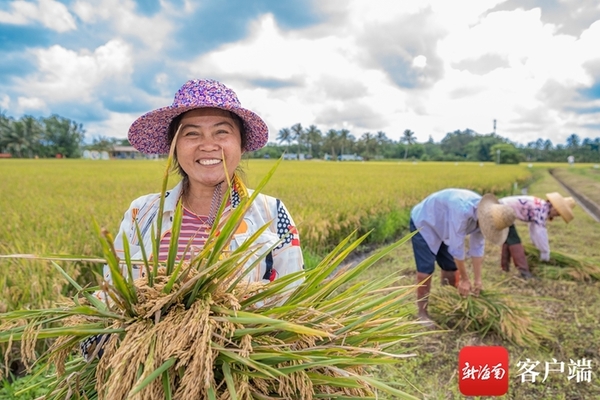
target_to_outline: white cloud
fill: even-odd
[[[419,55],[413,59],[413,61],[412,65],[416,67],[422,68],[426,66],[427,64],[427,57],[423,56],[424,55]]]
[[[3,112],[5,112],[5,110],[9,109],[11,101],[10,100],[10,96],[6,94],[4,94],[0,96],[0,113]]]
[[[313,38],[313,32],[282,31],[277,25],[272,15],[268,14],[253,23],[248,37],[237,43],[225,45],[218,49],[202,56],[190,64],[191,75],[200,77],[215,76],[236,90],[245,107],[251,108],[261,115],[271,126],[273,139],[279,129],[300,122],[307,126],[319,120],[327,120],[325,113],[335,110],[341,119],[336,125],[347,125],[359,129],[373,129],[361,125],[361,121],[356,119],[355,113],[362,103],[370,103],[378,113],[389,114],[395,106],[381,98],[381,93],[385,93],[402,97],[401,93],[393,94],[394,90],[384,74],[376,70],[366,69],[357,62],[357,49],[352,40],[337,36],[335,30]],[[272,88],[267,85],[259,89],[252,83],[262,80],[267,82],[278,81],[284,86]],[[350,98],[357,89],[361,96],[360,100]]]
[[[0,11],[0,23],[20,25],[26,25],[37,22],[41,22],[46,27],[58,32],[64,32],[76,29],[76,24],[74,19],[65,5],[57,1],[51,0],[38,0],[36,3],[18,0],[10,3],[11,12]]]
[[[109,137],[113,137],[122,139],[127,137],[128,130],[133,121],[140,115],[128,113],[108,112],[106,113],[107,117],[100,122],[85,125],[85,134],[87,138],[91,138],[100,136]]]
[[[34,111],[37,112],[47,112],[47,106],[44,100],[40,98],[36,97],[19,97],[17,100],[20,111],[25,114],[25,113]]]
[[[85,22],[91,24],[108,24],[113,31],[115,36],[122,38],[128,37],[135,38],[143,43],[145,48],[138,50],[142,51],[146,50],[152,53],[152,57],[156,57],[156,52],[162,49],[169,40],[173,25],[172,21],[173,13],[183,11],[168,3],[162,3],[162,9],[152,17],[148,17],[136,14],[136,3],[131,0],[78,0],[73,6],[74,13]],[[189,4],[184,7],[189,8]]]
[[[107,38],[104,46],[77,51],[63,43],[32,51],[38,62],[37,72],[16,80],[20,91],[8,92],[13,99],[22,96],[19,107],[51,107],[55,103],[76,101],[87,106],[102,107],[99,92],[123,104],[130,104],[134,97],[157,107],[169,104],[176,89],[171,87],[173,79],[180,76],[219,79],[237,92],[244,106],[255,111],[265,119],[271,129],[271,140],[275,140],[278,130],[300,122],[304,126],[316,124],[323,129],[348,127],[356,138],[368,131],[382,130],[396,140],[406,128],[413,130],[420,142],[431,136],[438,141],[448,132],[469,128],[481,133],[491,133],[496,118],[499,134],[521,143],[547,136],[556,143],[575,131],[582,137],[598,137],[598,132],[586,127],[600,124],[599,113],[577,113],[577,109],[599,107],[600,100],[585,99],[578,91],[597,82],[600,72],[600,21],[590,22],[590,17],[576,11],[575,6],[560,2],[551,9],[519,7],[503,0],[332,0],[310,3],[322,21],[316,25],[287,30],[269,13],[260,16],[248,24],[247,36],[189,60],[164,59],[164,50],[172,43],[181,15],[192,16],[199,10],[199,3],[189,0],[183,2],[160,1],[160,11],[150,16],[139,15],[134,0],[75,0],[70,9],[88,29],[97,29]],[[18,1],[11,3],[10,12],[0,12],[0,23],[27,24],[37,21],[48,25],[70,14],[54,0],[39,0],[35,2]],[[123,137],[136,115],[100,110],[109,115],[105,122],[86,124],[86,129],[104,135]],[[136,65],[144,65],[154,75],[146,80],[155,92],[143,93],[131,80]],[[44,5],[57,12],[56,17],[42,20],[40,11]],[[559,7],[569,8],[568,21],[562,24]],[[0,97],[0,105],[16,106],[16,101]],[[66,19],[51,28],[71,27]]]
[[[131,55],[131,50],[127,44],[118,40],[112,40],[96,49],[91,53],[87,51],[77,52],[55,45],[47,49],[32,50],[38,61],[38,71],[33,75],[18,79],[25,93],[33,93],[49,102],[77,101],[81,103],[89,102],[95,98],[95,90],[110,83],[121,82],[127,82],[133,71]]]

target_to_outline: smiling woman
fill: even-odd
[[[143,153],[156,154],[172,153],[175,161],[175,168],[183,178],[172,190],[166,192],[162,219],[158,218],[160,205],[160,193],[145,195],[133,201],[125,214],[114,243],[118,257],[124,259],[128,250],[134,260],[157,257],[159,261],[165,261],[169,254],[171,237],[177,237],[177,259],[190,260],[202,250],[211,231],[220,228],[243,199],[251,195],[253,191],[246,188],[236,172],[244,152],[256,150],[264,146],[268,138],[268,128],[262,119],[252,111],[242,108],[236,94],[220,82],[209,80],[190,80],[179,89],[172,105],[152,111],[138,118],[130,127],[129,138],[131,144]],[[303,260],[297,230],[286,208],[279,199],[259,194],[246,213],[231,243],[231,251],[266,226],[255,243],[260,243],[264,258],[248,276],[250,282],[268,281],[303,269]],[[180,226],[175,226],[177,208],[182,207],[183,215]],[[142,268],[133,267],[133,279],[146,275]],[[160,240],[157,253],[152,252],[155,233]],[[105,267],[104,277],[108,282],[112,281],[109,268]],[[219,220],[217,211],[223,202],[225,207]],[[226,192],[231,194],[223,201]],[[290,287],[299,285],[296,281]],[[100,291],[98,297],[105,297]],[[93,345],[93,340],[85,342]]]
[[[220,200],[221,187],[228,177],[233,177],[242,155],[242,125],[237,124],[229,111],[213,108],[203,108],[189,111],[183,114],[175,124],[171,124],[171,131],[176,131],[177,140],[175,146],[175,152],[178,162],[178,169],[183,178],[183,186],[182,199],[186,208],[196,213],[210,215],[215,212],[213,201]]]
[[[242,108],[235,92],[219,82],[211,80],[191,80],[182,86],[176,94],[172,105],[149,112],[134,121],[129,130],[129,139],[132,145],[142,152],[153,154],[173,153],[176,168],[183,180],[167,194],[162,225],[156,225],[160,194],[143,196],[134,201],[126,213],[115,241],[116,252],[123,252],[123,238],[127,241],[134,257],[141,257],[143,252],[151,254],[152,246],[151,232],[162,226],[159,259],[165,258],[168,252],[174,213],[180,202],[183,209],[183,218],[179,240],[179,257],[189,259],[200,251],[213,226],[224,223],[215,219],[229,182],[231,186],[230,196],[226,201],[223,219],[252,191],[247,189],[236,172],[244,152],[262,148],[268,140],[268,128],[262,119],[252,111]],[[303,269],[303,260],[296,228],[286,208],[280,200],[261,194],[245,217],[239,236],[247,237],[270,222],[270,228],[263,233],[261,242],[270,247],[281,242],[249,279],[257,281],[273,278]],[[136,225],[140,226],[142,241],[136,230]],[[111,279],[107,272],[106,279]]]

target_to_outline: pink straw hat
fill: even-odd
[[[197,79],[186,82],[175,95],[172,105],[146,113],[133,122],[129,130],[128,137],[131,145],[141,152],[148,154],[169,154],[170,144],[168,140],[168,128],[173,119],[187,111],[199,108],[217,108],[233,112],[243,120],[246,136],[245,151],[253,151],[261,148],[268,142],[268,128],[265,122],[256,114],[249,110],[242,108],[235,92],[218,81]]]

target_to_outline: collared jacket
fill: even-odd
[[[260,228],[269,223],[269,228],[262,233],[256,242],[262,246],[255,257],[265,254],[273,245],[280,242],[271,253],[261,261],[260,266],[248,275],[247,279],[252,282],[264,280],[268,281],[303,269],[303,260],[298,233],[293,221],[286,208],[280,200],[270,196],[259,194],[246,212],[243,221],[233,237],[230,250],[234,250]],[[139,197],[133,201],[124,216],[114,243],[116,253],[121,259],[124,257],[123,242],[124,237],[129,245],[132,260],[142,260],[142,245],[148,258],[152,253],[152,230],[156,231],[160,197],[160,192]],[[161,238],[171,230],[175,211],[182,192],[181,182],[171,190],[166,192],[163,213]],[[235,185],[231,197],[231,205],[234,209],[240,203],[240,196],[249,195],[254,191],[245,188],[240,181],[236,180],[241,187],[238,191]],[[140,277],[143,268],[137,267],[133,270],[134,279]],[[109,268],[105,265],[104,276],[110,283],[111,279]],[[136,231],[136,222],[140,229],[143,240],[141,244]],[[289,288],[299,285],[302,280],[296,280]],[[247,262],[252,263],[256,258]]]
[[[518,195],[520,196],[510,196],[499,199],[500,203],[510,206],[514,210],[518,220],[528,223],[529,227],[530,238],[534,245],[540,252],[540,259],[547,262],[550,258],[550,249],[546,224],[551,210],[551,206],[550,202],[533,196]]]
[[[477,193],[464,189],[444,189],[430,195],[414,207],[411,212],[411,218],[415,226],[425,240],[432,253],[437,254],[442,243],[447,244],[449,253],[457,260],[465,260],[465,240],[469,235],[469,257],[480,257],[484,256],[485,240],[478,226],[477,213],[477,207],[482,197]]]

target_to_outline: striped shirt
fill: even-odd
[[[209,216],[198,215],[184,207],[180,233],[178,243],[177,260],[185,259],[190,260],[200,252],[204,246],[211,230],[211,226],[208,223]],[[159,250],[159,261],[163,262],[167,260],[171,238],[171,232],[170,230],[162,237]],[[224,211],[223,215],[227,215],[231,205],[228,204]]]
[[[205,243],[211,228],[208,224],[208,216],[199,216],[184,208],[180,234],[178,242],[177,260],[184,258],[188,260],[192,258],[200,252]],[[171,231],[168,231],[161,239],[159,251],[159,261],[166,261],[168,255],[171,239]]]

